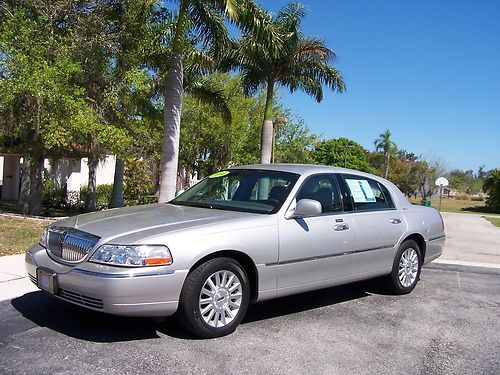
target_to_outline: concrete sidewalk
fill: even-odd
[[[7,300],[26,294],[26,293],[38,290],[38,289],[29,279],[24,266],[24,254],[19,255],[5,256],[0,257],[0,301]]]

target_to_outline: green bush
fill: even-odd
[[[43,183],[42,202],[42,206],[46,208],[63,208],[66,204],[66,189],[61,187],[57,186],[56,182],[52,180],[48,172],[44,171]]]
[[[127,205],[132,205],[154,203],[153,201],[158,199],[156,197],[152,198],[154,191],[153,175],[147,162],[142,159],[130,158],[125,160],[124,183],[125,187],[124,192],[124,198]]]
[[[96,205],[97,211],[107,207],[111,199],[112,195],[113,188],[113,184],[101,184],[96,187]],[[88,186],[82,186],[80,190],[79,204],[80,208],[82,208],[86,199],[88,192]]]
[[[500,169],[495,169],[490,172],[486,178],[484,182],[483,188],[484,192],[488,193],[488,197],[486,200],[486,205],[496,211],[500,211]]]

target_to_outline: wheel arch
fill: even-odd
[[[419,233],[413,233],[408,235],[400,242],[403,243],[408,240],[414,240],[418,245],[419,246],[422,258],[422,263],[423,263],[425,259],[426,247],[426,243],[424,237]]]
[[[190,268],[188,274],[194,270],[200,265],[204,263],[209,260],[222,257],[226,257],[231,258],[239,262],[244,269],[248,276],[250,284],[250,292],[251,290],[250,301],[255,302],[258,297],[258,272],[255,264],[251,257],[245,253],[240,251],[234,250],[221,250],[209,254],[204,256],[198,260]]]

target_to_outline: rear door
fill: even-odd
[[[339,180],[344,200],[345,209],[350,210],[356,230],[355,244],[352,249],[353,257],[352,269],[354,274],[359,275],[366,274],[366,276],[390,272],[396,250],[396,245],[406,229],[407,224],[404,216],[396,207],[388,189],[381,183],[373,179],[353,174],[341,174]]]

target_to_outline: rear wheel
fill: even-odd
[[[417,243],[412,240],[407,240],[402,243],[399,248],[394,259],[392,271],[389,277],[389,284],[391,291],[397,294],[406,294],[411,292],[415,287],[419,279],[422,263],[421,251]]]
[[[232,258],[216,258],[203,263],[190,273],[186,279],[180,298],[178,316],[183,326],[194,335],[204,338],[211,338],[223,336],[233,332],[242,320],[248,307],[250,296],[250,289],[247,275],[242,266]]]

